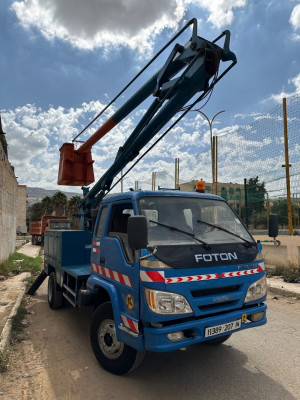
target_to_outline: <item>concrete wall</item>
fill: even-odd
[[[289,263],[297,265],[300,265],[300,236],[291,236],[281,235],[276,238],[282,243],[279,247],[275,247],[273,243],[262,243],[263,247],[262,253],[265,259],[266,264],[281,265],[288,265]],[[254,235],[255,240],[270,240],[270,238],[266,235]]]
[[[25,185],[18,185],[17,206],[16,224],[17,228],[17,232],[23,233],[27,233],[26,218],[26,211],[27,191],[27,186]]]
[[[17,207],[18,185],[13,168],[9,162],[1,141],[0,142],[0,262],[6,260],[9,255],[15,251],[16,231],[16,213]]]

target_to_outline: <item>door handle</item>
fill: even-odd
[[[100,257],[100,264],[105,265],[105,257]]]

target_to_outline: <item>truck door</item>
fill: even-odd
[[[93,273],[101,275],[101,279],[103,279],[110,283],[117,290],[119,310],[114,310],[114,312],[119,312],[122,321],[132,320],[137,325],[139,318],[139,263],[135,261],[133,251],[128,247],[127,225],[129,217],[134,214],[133,203],[128,200],[121,202],[116,202],[107,206],[102,206],[95,231],[93,240],[91,261]]]

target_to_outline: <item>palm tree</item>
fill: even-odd
[[[47,215],[51,215],[53,211],[53,209],[52,198],[49,196],[47,196],[43,198],[41,202],[41,205],[43,209],[43,214]]]
[[[66,214],[71,222],[72,229],[78,229],[79,223],[79,219],[75,216],[78,212],[78,203],[83,199],[79,196],[72,196],[67,203],[66,208]]]
[[[56,216],[61,216],[65,215],[65,209],[67,202],[67,197],[63,192],[59,191],[52,196],[51,200],[54,211]]]

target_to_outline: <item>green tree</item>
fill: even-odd
[[[74,196],[70,198],[66,205],[66,214],[71,222],[72,229],[78,229],[79,225],[79,219],[73,215],[76,215],[78,212],[78,203],[83,199],[79,196]]]
[[[266,225],[267,221],[267,213],[265,209],[265,198],[266,194],[265,183],[263,182],[260,183],[257,175],[255,178],[251,178],[246,181],[247,199],[247,210],[245,203],[243,206],[241,215],[244,222],[246,223],[246,212],[248,216],[249,227],[252,226],[256,229],[260,225]],[[265,215],[265,224],[262,223],[263,215]]]
[[[274,201],[272,206],[271,207],[271,212],[278,215],[278,223],[281,228],[287,227],[288,225],[288,215],[287,200],[285,199],[281,199],[283,200],[276,200]]]
[[[52,201],[52,205],[56,216],[61,216],[65,215],[65,210],[67,202],[67,197],[63,192],[59,191],[54,194],[51,199]]]
[[[41,205],[43,209],[43,214],[46,215],[51,215],[53,211],[53,209],[52,198],[49,196],[45,196],[41,201]]]
[[[38,221],[40,220],[42,215],[43,215],[43,208],[41,202],[37,202],[39,203],[35,203],[31,206],[30,213],[30,221]]]
[[[246,186],[247,190],[248,206],[248,212],[250,216],[254,210],[257,214],[258,213],[263,211],[265,207],[264,206],[266,191],[264,182],[260,183],[259,180],[258,176],[254,177],[256,178],[251,178],[247,181]]]

